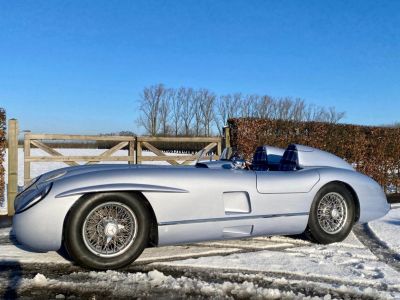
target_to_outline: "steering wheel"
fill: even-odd
[[[231,160],[234,167],[234,169],[240,169],[245,170],[243,169],[250,170],[251,168],[251,163],[244,159],[245,158],[239,157],[233,157]]]

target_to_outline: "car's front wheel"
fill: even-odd
[[[135,197],[128,193],[102,193],[83,196],[72,208],[66,221],[64,241],[66,250],[73,260],[83,266],[94,269],[115,269],[128,265],[138,257],[142,252],[147,244],[149,236],[149,214],[146,208],[142,203],[139,198]]]
[[[325,186],[318,192],[313,201],[310,213],[308,225],[305,233],[309,239],[317,243],[326,244],[343,241],[348,235],[352,229],[355,218],[355,206],[353,196],[343,184],[337,183],[332,183]]]

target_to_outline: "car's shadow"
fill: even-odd
[[[22,280],[23,272],[21,264],[15,260],[0,260],[0,276],[1,280],[6,280],[6,287],[4,293],[0,293],[0,299],[16,299],[18,296],[18,288]]]
[[[400,226],[400,220],[388,220],[386,221],[385,222],[392,225]]]

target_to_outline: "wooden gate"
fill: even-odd
[[[31,176],[31,162],[63,162],[70,166],[77,166],[81,162],[86,162],[86,164],[91,164],[103,161],[124,161],[133,164],[140,164],[143,162],[165,161],[172,165],[187,165],[198,159],[203,154],[213,153],[212,158],[209,154],[208,158],[218,159],[221,154],[221,150],[222,138],[218,137],[143,137],[119,136],[72,135],[56,134],[36,134],[26,133],[24,140],[24,183],[30,182]],[[117,144],[99,155],[93,156],[70,156],[64,155],[45,143],[45,141],[94,141],[117,142]],[[154,142],[200,143],[207,144],[205,147],[193,155],[168,155],[153,145]],[[35,146],[51,156],[33,156],[31,153],[31,146]],[[116,152],[128,146],[128,156],[111,156]],[[146,149],[156,155],[153,156],[143,155],[142,150]]]
[[[222,138],[216,137],[137,137],[136,144],[136,163],[139,164],[146,161],[165,161],[172,165],[187,165],[198,159],[202,153],[206,154],[213,150],[215,154],[212,158],[218,159],[221,154],[221,148]],[[208,145],[203,148],[199,151],[193,155],[168,155],[157,148],[152,144],[150,144],[156,142],[167,142],[190,143],[207,143]],[[155,156],[143,156],[142,153],[143,147],[155,154]]]
[[[102,161],[125,161],[129,163],[135,163],[134,148],[135,150],[135,142],[136,138],[131,136],[105,136],[83,135],[44,134],[34,134],[26,133],[24,140],[24,180],[25,184],[31,180],[31,162],[63,162],[70,166],[74,166],[79,165],[78,161],[82,162],[86,162],[86,164],[93,164]],[[99,155],[93,156],[66,156],[62,154],[48,145],[47,145],[42,141],[48,141],[51,140],[82,141],[94,141],[117,142],[117,144],[111,148],[106,150]],[[31,146],[32,145],[42,150],[51,156],[31,156]],[[128,156],[111,156],[116,152],[125,147],[129,147]]]

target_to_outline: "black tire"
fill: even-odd
[[[150,214],[139,198],[129,193],[112,192],[84,195],[71,209],[66,220],[64,235],[64,244],[67,251],[71,258],[80,265],[87,268],[100,270],[117,269],[125,266],[133,262],[142,252],[148,243],[150,227]],[[135,234],[129,237],[131,242],[121,251],[121,254],[111,257],[97,255],[91,250],[87,241],[84,237],[83,228],[87,217],[98,207],[107,203],[112,203],[118,206],[128,208],[136,221],[136,227],[131,225]]]
[[[319,192],[316,195],[312,204],[307,228],[305,232],[306,235],[311,241],[322,244],[328,244],[343,241],[349,234],[355,221],[355,205],[353,197],[345,185],[338,183],[330,183],[321,188]],[[346,216],[341,223],[338,220],[338,228],[334,231],[330,226],[331,223],[322,217],[318,218],[318,208],[321,212],[325,211],[322,207],[328,207],[324,205],[329,197],[337,197],[338,201],[345,204],[338,207],[346,208]],[[326,218],[337,221],[333,216],[333,209],[326,208]],[[331,233],[327,231],[332,230]]]
[[[57,252],[58,254],[66,260],[67,260],[71,262],[73,262],[73,260],[69,254],[65,246],[65,243],[63,242],[60,249]]]

